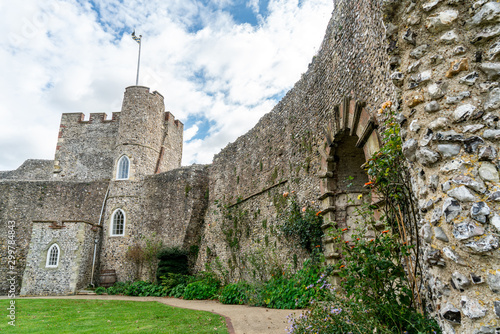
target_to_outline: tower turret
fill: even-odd
[[[120,125],[118,131],[118,136],[116,145],[115,166],[114,176],[118,179],[139,179],[146,175],[151,175],[157,172],[157,168],[158,162],[162,155],[162,146],[165,136],[165,129],[164,125],[165,111],[163,96],[157,92],[150,93],[149,88],[140,86],[132,86],[126,88],[124,96],[120,118]],[[129,171],[128,175],[119,175],[121,168],[129,167]],[[128,159],[128,167],[124,161],[124,159]]]

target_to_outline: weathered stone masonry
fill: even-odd
[[[498,60],[498,39],[500,28],[500,3],[493,1],[392,1],[393,6],[386,6],[386,22],[391,60],[394,65],[394,72],[391,76],[402,98],[403,149],[408,159],[422,216],[422,240],[427,244],[425,285],[429,290],[429,308],[439,320],[446,333],[490,333],[498,326],[499,308],[498,296],[500,279],[498,225],[499,217],[498,141],[500,137],[498,122],[500,64]]]
[[[2,181],[0,185],[0,232],[3,236],[7,236],[7,221],[15,221],[16,259],[16,268],[18,287],[18,294],[28,259],[28,251],[32,245],[41,253],[32,252],[40,257],[33,263],[38,268],[41,264],[45,265],[46,256],[44,258],[42,252],[47,250],[50,245],[46,244],[45,248],[38,244],[30,244],[33,234],[38,238],[44,238],[48,243],[52,240],[49,232],[53,223],[60,225],[64,222],[72,221],[97,223],[99,219],[100,205],[104,198],[108,182],[98,182],[86,183],[82,182],[40,181],[14,181],[8,182]],[[79,224],[69,223],[65,228],[57,230],[59,241],[77,244],[73,239]],[[7,255],[7,240],[2,237],[0,264],[0,275],[4,278],[8,276]],[[0,284],[1,291],[5,294],[7,290],[7,283],[5,279]],[[68,229],[73,231],[66,236],[60,233]],[[66,283],[61,289],[68,291],[69,287]],[[32,223],[35,221],[45,221],[49,223]],[[46,230],[48,234],[44,236],[41,230]],[[84,249],[84,245],[78,245],[79,249]],[[66,279],[62,275],[60,279]],[[82,267],[86,264],[81,262]],[[91,283],[89,278],[87,284]]]
[[[91,271],[87,271],[92,265],[94,242],[98,237],[99,228],[95,227],[91,224],[75,222],[65,222],[63,227],[55,227],[53,223],[42,223],[34,222],[30,250],[27,256],[26,269],[23,276],[21,295],[28,295],[73,294],[79,290],[86,288],[89,284]],[[58,268],[46,268],[47,250],[56,243],[60,250],[60,262]]]
[[[207,175],[206,166],[195,165],[188,167],[179,168],[172,171],[151,176],[140,182],[120,181],[114,181],[111,186],[106,206],[107,207],[103,225],[103,244],[101,254],[101,269],[115,269],[120,282],[134,279],[135,265],[126,259],[126,253],[129,247],[137,244],[143,246],[146,237],[150,240],[162,240],[165,246],[181,246],[187,248],[196,243],[199,236],[199,232],[206,206]],[[124,237],[110,236],[111,216],[114,210],[120,208],[126,213],[127,218]]]
[[[376,130],[385,119],[388,109],[380,109],[384,102],[391,101],[402,127],[403,151],[406,155],[421,216],[421,238],[424,248],[422,285],[426,292],[427,308],[439,322],[445,333],[494,333],[500,316],[500,245],[499,126],[500,86],[500,4],[496,1],[425,0],[337,0],[321,48],[301,78],[276,107],[253,128],[215,156],[212,165],[180,168],[182,125],[164,110],[163,97],[143,87],[127,87],[122,110],[107,121],[102,114],[93,114],[90,122],[83,122],[80,114],[63,114],[59,143],[51,172],[47,161],[27,161],[19,170],[0,173],[0,229],[6,230],[6,220],[19,220],[19,243],[26,251],[32,237],[37,239],[36,247],[45,251],[58,232],[34,221],[45,220],[102,223],[102,244],[98,268],[116,270],[121,281],[131,278],[135,268],[123,258],[129,246],[155,236],[169,245],[188,246],[200,244],[196,269],[217,263],[227,268],[231,280],[256,278],[251,266],[262,265],[262,279],[271,273],[264,266],[293,266],[294,258],[301,262],[307,255],[292,241],[279,234],[279,215],[286,191],[303,206],[322,210],[326,226],[355,227],[354,207],[358,196],[367,192],[363,187],[366,177],[358,167],[382,145]],[[119,207],[127,214],[124,237],[110,237],[111,214]],[[129,180],[116,180],[116,163],[124,154],[131,159]],[[240,219],[237,226],[227,226],[221,205],[227,205]],[[325,255],[330,263],[339,259],[330,239],[325,237]],[[78,223],[68,228],[68,238],[78,238],[85,223]],[[26,283],[39,269],[30,263]],[[20,251],[20,267],[23,272],[27,254]],[[99,213],[109,187],[109,191],[102,220]],[[85,136],[98,139],[91,142],[80,143]],[[345,180],[350,176],[354,177],[351,188]],[[82,188],[88,189],[85,198],[80,198]],[[79,182],[53,182],[54,178]],[[42,277],[51,274],[40,269]],[[63,284],[74,286],[74,279]],[[65,250],[77,254],[79,249]]]
[[[54,161],[27,160],[17,171],[1,172],[0,217],[3,222],[16,221],[17,291],[27,295],[68,294],[98,282],[100,269],[115,269],[120,280],[134,279],[135,267],[125,258],[128,248],[136,244],[144,244],[145,240],[161,239],[165,245],[191,246],[198,238],[206,201],[206,166],[194,166],[175,169],[181,164],[183,124],[174,118],[172,114],[164,111],[163,97],[156,92],[150,93],[148,88],[134,86],[126,89],[122,111],[114,114],[111,120],[106,120],[105,114],[91,114],[89,121],[83,121],[83,113],[62,115],[58,142]],[[116,237],[110,237],[111,214],[118,208],[125,212],[125,235]],[[54,243],[60,247],[60,264],[55,268],[46,268],[47,252]],[[116,180],[117,163],[122,156],[128,156],[130,164],[126,180]],[[2,239],[1,277],[7,277],[7,239]],[[4,279],[1,288],[4,293],[9,290]],[[3,236],[7,236],[7,225],[2,223]],[[92,267],[96,243],[95,263]]]
[[[259,239],[268,232],[259,226],[263,219],[277,219],[272,198],[285,191],[295,191],[303,205],[312,205],[319,196],[323,201],[323,209],[334,208],[325,218],[339,225],[349,224],[349,210],[339,213],[342,201],[342,178],[349,174],[341,156],[323,145],[323,125],[331,123],[332,137],[340,139],[337,151],[350,142],[363,149],[365,159],[375,152],[379,144],[375,129],[386,116],[375,112],[385,100],[393,101],[403,127],[404,150],[407,155],[422,216],[422,238],[427,246],[425,287],[428,291],[428,307],[447,333],[488,333],[496,326],[500,307],[495,294],[499,292],[498,237],[498,147],[499,134],[498,121],[500,63],[497,63],[500,14],[500,5],[494,1],[338,1],[321,49],[302,78],[280,103],[251,130],[216,156],[210,172],[210,200],[199,262],[199,268],[215,254],[227,262],[236,260],[224,240],[214,200],[232,203],[280,181],[280,191],[272,190],[251,198],[240,205],[242,211],[262,213],[250,223],[252,232],[243,249],[259,248]],[[284,262],[296,249],[285,247],[282,251]],[[333,259],[337,256],[327,246],[326,255]],[[317,176],[324,176],[318,189]],[[234,275],[245,277],[245,272]]]
[[[396,99],[396,92],[390,80],[389,57],[386,52],[385,33],[379,1],[339,1],[327,28],[326,35],[320,50],[301,79],[270,113],[264,116],[254,128],[231,144],[215,157],[210,170],[210,197],[198,262],[199,270],[217,255],[225,265],[239,263],[239,268],[234,268],[234,278],[252,278],[249,265],[244,265],[252,255],[261,253],[263,247],[268,253],[277,252],[267,263],[276,262],[286,267],[291,264],[294,255],[303,260],[306,254],[295,244],[276,233],[279,223],[277,202],[284,192],[293,193],[302,206],[307,206],[321,210],[342,203],[344,208],[326,219],[347,220],[347,213],[354,209],[346,207],[346,196],[357,197],[359,187],[350,195],[344,190],[349,175],[357,178],[357,185],[366,183],[366,178],[359,166],[378,148],[378,138],[375,130],[376,122],[372,116],[384,101]],[[234,206],[232,210],[247,213],[247,223],[251,232],[247,237],[244,232],[240,239],[240,252],[234,256],[234,252],[227,244],[217,203],[231,204],[278,183],[279,185]],[[341,146],[337,155],[327,149],[324,128],[330,124],[335,136]],[[327,247],[326,257],[335,257],[332,247]],[[268,243],[263,243],[267,235]]]

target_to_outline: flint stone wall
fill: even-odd
[[[113,181],[110,186],[110,195],[107,201],[103,227],[103,238],[100,269],[112,269],[116,270],[118,281],[134,280],[138,270],[135,264],[126,255],[129,248],[137,244],[144,247],[146,240],[155,241],[162,241],[164,246],[175,246],[188,248],[199,240],[200,226],[203,222],[208,196],[207,191],[208,177],[207,166],[201,165],[192,165],[167,172],[145,177],[143,181],[136,182],[128,181]],[[111,218],[116,209],[120,209],[125,212],[126,219],[125,236],[110,236]],[[149,279],[145,266],[139,278]]]
[[[80,181],[92,181],[106,179],[111,179],[114,165],[116,141],[120,122],[120,113],[114,112],[110,120],[106,119],[106,113],[91,113],[88,121],[84,121],[84,113],[66,113],[62,115],[55,154],[54,168],[53,169],[54,176],[61,180]]]
[[[6,295],[9,288],[6,281],[7,273],[9,271],[7,245],[8,247],[8,221],[15,221],[16,263],[15,267],[17,286],[16,294],[18,294],[26,264],[27,255],[31,245],[33,221],[53,221],[59,223],[70,221],[83,221],[98,224],[101,207],[108,184],[108,182],[76,183],[69,182],[5,181],[0,183],[0,294]],[[62,233],[66,229],[60,229]]]
[[[428,308],[439,321],[445,333],[494,333],[497,326],[500,310],[498,299],[500,276],[500,258],[498,233],[500,229],[499,145],[500,135],[499,123],[500,89],[497,82],[500,77],[500,4],[496,1],[449,1],[385,1],[385,19],[389,49],[394,66],[391,76],[402,100],[403,148],[413,175],[415,195],[418,199],[422,218],[421,239],[426,247],[424,259],[425,285],[428,290]]]
[[[3,180],[50,180],[52,176],[54,160],[50,160],[28,159],[19,167],[15,170],[9,171],[4,171],[0,172],[0,182]]]
[[[25,296],[34,295],[61,295],[74,294],[79,290],[85,288],[90,284],[92,263],[94,247],[94,241],[97,237],[100,229],[86,223],[66,222],[62,228],[50,228],[51,223],[35,223],[33,225],[31,241],[22,282],[21,295]],[[53,244],[57,244],[60,250],[58,266],[54,268],[46,268],[46,262],[48,250]]]
[[[252,277],[252,266],[248,262],[248,258],[260,253],[277,254],[267,261],[270,267],[272,262],[285,266],[290,265],[295,254],[301,263],[305,256],[304,251],[292,240],[286,240],[279,232],[279,207],[285,192],[289,193],[288,200],[294,196],[301,206],[320,210],[318,199],[322,193],[320,186],[321,160],[325,145],[324,126],[331,124],[333,132],[340,133],[337,122],[340,116],[337,107],[346,98],[365,103],[366,115],[375,114],[383,102],[396,99],[395,89],[390,80],[390,58],[386,52],[385,29],[382,20],[381,1],[365,1],[336,1],[333,15],[328,25],[321,48],[301,78],[272,111],[264,116],[255,127],[217,154],[210,168],[210,197],[197,266],[200,270],[208,263],[214,263],[218,258],[227,268],[239,264],[232,272],[232,279]],[[245,216],[245,226],[239,238],[240,251],[236,252],[228,244],[226,236],[229,227],[224,226],[219,205],[233,204],[256,193],[260,193],[232,207],[232,211]],[[359,166],[343,166],[345,179],[338,182],[348,182],[347,177],[364,174]],[[353,143],[360,139],[354,135]],[[250,233],[245,232],[247,225]]]
[[[296,244],[279,233],[280,210],[293,196],[302,206],[320,210],[318,197],[323,195],[328,172],[324,127],[331,124],[330,132],[363,150],[366,158],[376,149],[377,136],[374,131],[366,143],[358,144],[366,132],[357,124],[370,124],[374,128],[386,118],[386,111],[377,112],[385,101],[392,101],[402,127],[403,147],[413,178],[413,185],[421,215],[421,239],[424,244],[423,264],[427,308],[440,323],[445,333],[494,333],[500,314],[500,304],[496,295],[500,292],[500,218],[499,153],[500,59],[500,4],[496,1],[425,0],[337,0],[321,48],[302,77],[270,113],[264,116],[254,128],[221,151],[209,167],[183,168],[138,180],[113,182],[107,207],[101,269],[117,269],[119,280],[129,279],[135,270],[131,264],[123,260],[128,246],[146,236],[160,235],[168,245],[193,245],[201,238],[197,269],[220,264],[227,269],[231,280],[256,278],[253,269],[262,265],[261,279],[269,278],[270,269],[293,265],[292,260],[295,256],[300,263],[307,255]],[[70,217],[95,221],[104,184],[96,182],[88,184],[9,182],[0,182],[0,216],[2,221],[19,220],[20,249],[28,249],[32,221],[46,216],[59,221],[66,218],[59,210],[69,208]],[[345,164],[339,159],[336,187],[343,189],[342,179],[350,176],[363,177],[355,165],[361,163],[358,150],[342,147],[343,154],[357,160]],[[110,216],[116,208],[123,208],[128,218],[125,237],[109,237]],[[224,221],[225,206],[241,218],[231,233]],[[93,191],[79,199],[86,207],[74,208],[80,189],[86,187]],[[111,178],[113,163],[105,162],[112,168],[103,167],[99,178]],[[59,195],[65,189],[71,194],[69,201]],[[44,197],[46,186],[55,196]],[[108,144],[104,143],[103,153],[107,156]],[[86,174],[80,165],[74,170]],[[0,226],[6,237],[6,223]],[[356,115],[357,106],[364,111]],[[59,163],[56,153],[56,170]]]

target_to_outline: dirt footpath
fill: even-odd
[[[224,316],[230,333],[241,334],[262,334],[266,333],[279,334],[284,334],[288,325],[287,316],[292,313],[300,314],[300,310],[280,310],[246,306],[242,305],[226,305],[215,301],[201,300],[184,300],[175,298],[163,297],[138,297],[107,295],[77,295],[73,296],[41,297],[27,297],[25,298],[78,299],[126,300],[129,301],[156,301],[168,305],[188,309],[207,311]]]

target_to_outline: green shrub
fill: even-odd
[[[182,297],[184,293],[186,286],[186,284],[182,284],[177,285],[168,292],[168,296],[178,298]]]
[[[323,231],[321,227],[323,222],[323,218],[311,208],[301,209],[298,203],[293,198],[287,210],[283,212],[285,220],[281,228],[282,231],[286,237],[291,237],[297,239],[301,247],[311,253],[316,250],[321,250],[322,244]]]
[[[106,290],[109,295],[114,295],[125,294],[130,284],[130,282],[115,282],[114,285],[110,287]]]
[[[210,299],[215,296],[217,292],[219,287],[217,285],[209,284],[203,281],[191,283],[186,286],[186,287],[183,295],[184,299],[190,300],[195,299]]]
[[[240,305],[249,303],[249,293],[253,290],[250,284],[246,282],[237,282],[239,283],[229,284],[222,288],[221,293],[219,297],[219,301],[224,304],[238,304]]]
[[[350,303],[350,313],[355,317],[363,318],[367,313],[378,322],[378,327],[387,329],[387,333],[405,332],[409,334],[440,332],[436,321],[428,319],[414,308],[414,297],[402,261],[404,257],[408,256],[413,246],[402,243],[398,235],[390,235],[388,229],[373,238],[368,240],[361,235],[352,241],[351,245],[344,244],[344,265],[339,265],[342,290],[348,300],[353,301],[362,300],[363,313],[359,314],[360,308],[353,308],[354,302]]]
[[[411,243],[418,239],[419,227],[419,218],[417,206],[413,199],[411,176],[405,165],[406,160],[401,149],[402,145],[399,126],[393,112],[384,109],[391,108],[392,102],[385,102],[380,110],[387,118],[383,125],[381,135],[385,145],[369,159],[365,165],[370,181],[365,184],[381,199],[379,206],[367,204],[358,207],[357,231],[347,238],[343,234],[348,228],[336,231],[331,235],[340,242],[336,246],[342,249],[342,261],[335,266],[341,279],[341,285],[336,294],[332,294],[329,302],[314,302],[310,309],[300,318],[292,318],[292,326],[288,333],[298,334],[315,332],[328,333],[405,333],[409,334],[440,333],[440,329],[435,320],[427,319],[425,315],[425,301],[420,289],[423,285],[421,279],[421,267],[416,262],[421,251],[419,242]],[[375,226],[381,223],[387,228],[381,232],[376,232]],[[374,221],[375,216],[381,217],[381,221]],[[374,215],[375,208],[379,211],[378,215]],[[372,231],[368,237],[365,231]]]
[[[241,281],[233,284],[229,284],[222,288],[219,298],[220,302],[226,304],[248,304],[254,306],[265,306],[270,308],[287,309],[292,309],[308,307],[311,301],[316,298],[325,298],[329,285],[326,281],[326,273],[320,274],[325,268],[320,267],[320,261],[309,260],[304,263],[304,268],[293,274],[285,272],[277,272],[273,275],[272,279],[265,283],[249,283]]]
[[[164,275],[166,276],[161,276],[160,279],[160,284],[166,288],[168,290],[170,290],[176,286],[180,284],[182,284],[186,285],[194,281],[194,277],[193,276],[178,274],[172,273],[168,273]]]
[[[137,281],[128,286],[125,292],[126,295],[133,296],[167,296],[167,291],[164,286],[154,284],[149,282]]]
[[[106,288],[102,287],[98,287],[95,289],[95,293],[98,295],[103,295],[101,294],[106,293]]]
[[[390,334],[395,333],[418,334],[435,334],[441,332],[435,320],[427,318],[408,305],[400,301],[393,301],[389,303],[382,299],[375,303],[362,300],[359,293],[353,294],[350,298],[344,288],[330,289],[319,289],[326,283],[321,282],[314,285],[316,290],[322,290],[322,295],[320,299],[314,299],[305,311],[298,317],[293,316],[288,320],[291,325],[288,329],[289,334],[306,334],[313,333],[332,334],[343,333],[362,334],[369,333]],[[358,286],[364,286],[368,289],[379,290],[372,280],[368,279],[364,281],[358,281]]]
[[[384,334],[388,334],[377,321],[378,320],[359,310],[359,303],[342,303],[337,300],[336,302],[320,302],[316,301],[312,303],[308,309],[303,312],[300,316],[296,317],[293,314],[288,317],[291,324],[287,332],[290,334],[305,334],[314,333],[331,334],[344,333],[359,334],[374,333],[374,328],[377,328],[376,333]]]
[[[197,277],[202,279],[201,280],[188,284],[186,287],[183,295],[184,299],[210,299],[214,297],[217,293],[220,286],[220,282],[217,277],[213,274],[209,273],[202,273]]]
[[[167,296],[167,289],[161,285],[157,285],[153,283],[141,281],[132,282],[117,282],[112,286],[104,290],[110,295],[119,295],[117,294],[132,296]],[[97,294],[97,288],[96,291]]]
[[[188,255],[188,251],[178,247],[167,247],[163,249],[158,253],[157,258],[161,260],[179,256],[186,256]]]
[[[275,276],[265,284],[261,297],[264,304],[269,308],[286,309],[304,308],[308,306],[313,299],[320,299],[324,298],[326,292],[330,286],[326,281],[326,274],[321,274],[321,268],[317,262],[309,260],[304,264],[304,268],[300,270],[296,273],[290,276],[284,275]]]

